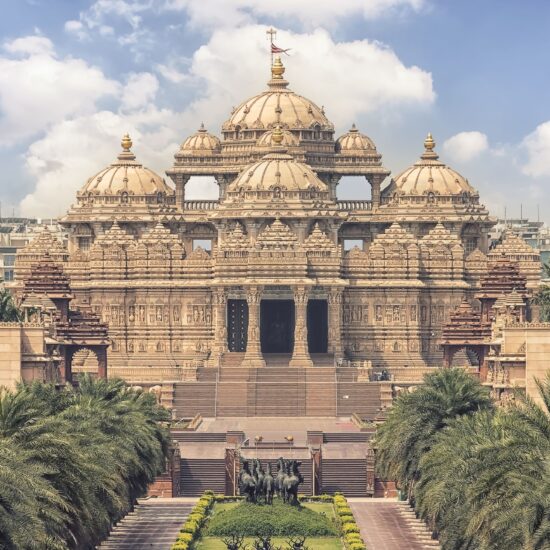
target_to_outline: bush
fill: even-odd
[[[338,534],[336,530],[327,517],[301,506],[293,506],[283,503],[277,499],[272,506],[262,506],[244,502],[233,508],[213,516],[209,523],[206,534],[210,536],[229,536],[236,534],[254,537],[259,536],[333,536]]]
[[[354,523],[348,523],[344,525],[343,524],[342,530],[344,534],[353,533],[358,533],[360,532],[358,526]]]

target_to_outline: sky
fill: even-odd
[[[207,0],[0,0],[0,191],[1,215],[49,217],[63,214],[87,180],[116,158],[123,133],[130,132],[138,160],[163,175],[180,144],[203,123],[212,132],[218,134],[232,107],[265,89],[269,74],[269,44],[265,30],[271,26],[277,28],[276,45],[292,49],[284,61],[290,88],[324,107],[339,136],[353,124],[374,140],[387,168],[396,175],[419,158],[427,132],[433,133],[441,159],[470,180],[493,215],[513,217],[525,216],[550,222],[550,2],[546,0]],[[368,185],[360,178],[339,185],[339,198],[369,198]],[[189,182],[187,198],[216,198],[216,188],[207,178]]]

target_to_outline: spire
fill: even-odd
[[[276,56],[273,61],[271,69],[272,77],[268,83],[269,89],[279,89],[288,87],[288,82],[283,77],[285,72],[285,68],[280,57],[281,56]]]
[[[425,152],[421,155],[421,159],[426,160],[437,160],[439,157],[434,150],[436,143],[433,138],[431,133],[428,134],[424,142]]]
[[[133,143],[128,133],[125,133],[121,141],[122,152],[117,157],[119,161],[131,161],[135,160],[135,156],[131,150]]]

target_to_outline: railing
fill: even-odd
[[[183,207],[184,210],[213,210],[218,208],[219,201],[215,200],[189,200],[184,202]]]
[[[338,200],[337,203],[339,210],[353,210],[372,211],[372,201],[366,200]]]

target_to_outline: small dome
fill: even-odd
[[[387,188],[382,192],[383,196],[389,196],[396,192],[401,195],[413,195],[417,196],[428,195],[452,196],[465,195],[477,195],[476,191],[463,176],[438,160],[439,156],[434,150],[436,144],[429,133],[424,143],[425,151],[421,156],[419,161],[395,177]]]
[[[199,129],[195,134],[188,137],[183,143],[180,148],[180,154],[187,155],[211,155],[220,152],[221,148],[220,140],[215,135],[211,134],[205,129],[202,123]]]
[[[279,125],[285,128],[310,129],[317,127],[321,130],[333,131],[333,124],[325,117],[324,110],[311,101],[295,93],[288,89],[288,83],[283,77],[285,69],[280,58],[276,58],[272,67],[272,78],[268,83],[268,90],[246,100],[233,110],[230,118],[223,124],[223,131],[233,130],[238,127],[242,129],[253,129],[266,130]]]
[[[345,134],[338,138],[336,145],[336,152],[345,155],[354,155],[361,154],[367,151],[376,153],[376,148],[374,142],[367,136],[359,132],[354,123],[350,130]]]
[[[314,172],[308,165],[297,161],[283,149],[279,151],[274,150],[259,161],[244,169],[241,173],[228,187],[228,192],[237,192],[241,189],[245,191],[268,191],[277,188],[283,191],[299,191],[314,190],[324,192],[328,190],[326,185]]]
[[[131,152],[132,142],[128,134],[123,137],[121,144],[123,150],[114,162],[88,180],[78,193],[80,197],[88,195],[102,196],[107,195],[120,195],[124,193],[128,195],[141,196],[162,194],[167,195],[173,195],[174,191],[167,185],[162,177],[136,161],[135,155]]]
[[[281,130],[278,126],[278,128],[266,132],[258,139],[257,144],[258,147],[265,147],[272,148],[275,146],[280,145],[285,148],[294,147],[299,146],[299,141],[289,130]]]

